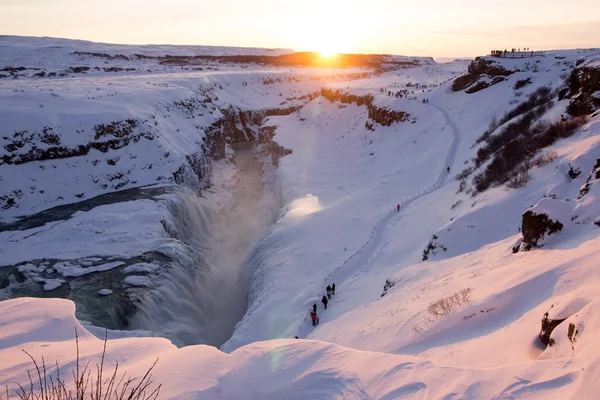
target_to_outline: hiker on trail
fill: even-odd
[[[331,287],[332,289],[332,295],[335,295],[335,283],[333,283]]]
[[[447,167],[447,172],[450,173],[450,167]]]
[[[313,305],[313,312],[317,313],[316,312],[317,310],[317,306],[315,302]]]
[[[327,294],[327,298],[330,299],[331,297],[331,287],[329,284],[326,289]]]
[[[399,213],[400,208],[400,204],[398,204],[397,206],[397,210]]]
[[[325,311],[327,308],[328,300],[326,296],[324,295],[322,298],[321,302],[323,303]]]
[[[312,325],[315,326],[318,324],[318,317],[316,313],[317,312],[311,312],[310,317],[311,315]]]
[[[295,339],[299,339],[299,337],[297,336],[295,336]]]

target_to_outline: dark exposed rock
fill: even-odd
[[[2,163],[18,165],[33,161],[38,161],[67,158],[86,155],[92,148],[104,153],[125,147],[132,141],[136,144],[142,137],[152,141],[155,137],[150,133],[145,132],[134,134],[134,130],[138,125],[136,120],[131,119],[123,121],[115,121],[108,124],[99,124],[94,127],[96,140],[72,147],[60,146],[60,136],[54,132],[54,128],[45,126],[41,132],[19,131],[14,133],[11,143],[4,146],[6,150],[12,154],[2,156]],[[53,146],[46,148],[37,147],[36,140]],[[110,135],[116,138],[99,141],[98,139]],[[30,149],[23,152],[18,151],[29,144]]]
[[[398,122],[402,122],[407,120],[409,115],[408,113],[401,111],[390,110],[382,107],[378,107],[373,105],[368,105],[368,115],[370,119],[384,126],[389,126],[393,123]]]
[[[525,79],[519,80],[515,83],[514,88],[516,90],[520,89],[532,83],[531,78],[530,76],[529,78]]]
[[[549,235],[561,231],[564,225],[559,221],[555,221],[549,218],[547,214],[537,214],[529,210],[522,215],[522,220],[523,245],[525,250],[530,250],[538,246],[538,241],[546,235]]]
[[[465,90],[466,93],[471,94],[480,91],[492,85],[489,82],[485,81],[478,81],[477,83],[469,87]]]
[[[447,247],[442,244],[438,242],[439,237],[437,235],[433,235],[431,240],[428,243],[423,251],[422,261],[426,261],[429,259],[429,255],[432,254],[432,255],[436,255],[439,250],[437,249],[442,249],[443,251],[447,251]]]
[[[507,70],[496,62],[496,61],[483,58],[478,58],[469,64],[467,74],[461,76],[455,79],[452,86],[452,91],[459,91],[464,90],[479,80],[483,75],[487,75],[489,77],[504,77],[512,74],[516,71],[511,71]],[[502,81],[497,79],[494,83],[493,79],[491,84],[500,83]],[[479,89],[467,93],[473,93],[484,88],[483,86]],[[483,82],[479,83],[483,85]]]
[[[123,60],[128,60],[130,59],[126,56],[119,54],[113,56],[106,53],[88,52],[76,51],[71,54],[77,55],[93,57],[106,59],[111,60],[116,60],[114,59]]]
[[[271,159],[271,163],[275,166],[279,166],[279,160],[283,157],[292,153],[292,151],[283,147],[277,143],[273,141],[275,135],[276,127],[272,126],[259,127],[257,142],[261,145],[260,148],[259,153],[263,155],[270,155]]]
[[[569,168],[568,175],[570,178],[571,179],[576,179],[581,173],[581,169],[577,167],[578,168],[573,168],[569,163]]]
[[[407,120],[410,115],[411,114],[401,111],[390,110],[383,107],[379,107],[373,104],[374,97],[371,95],[360,96],[346,93],[338,89],[334,90],[329,88],[321,88],[321,96],[332,102],[338,101],[347,104],[355,104],[359,106],[367,105],[368,111],[368,118],[384,126],[389,126],[395,122],[402,122]]]
[[[586,195],[589,191],[592,185],[593,184],[594,184],[596,180],[600,179],[600,159],[597,159],[595,164],[587,179],[585,184],[580,188],[580,194],[577,199],[579,199]],[[581,172],[579,169],[579,173]]]
[[[69,67],[68,72],[73,73],[87,73],[90,69],[90,67],[85,66],[82,66],[78,67]]]
[[[588,115],[600,106],[600,99],[592,95],[596,92],[600,90],[600,67],[585,67],[573,70],[568,80],[569,90],[572,97],[567,109],[568,113],[574,116]]]
[[[130,136],[139,123],[134,119],[129,119],[122,121],[114,121],[108,124],[99,124],[94,127],[95,135],[95,140],[97,140],[104,136],[112,135],[118,138],[122,138]]]
[[[545,313],[541,321],[541,330],[538,336],[543,343],[548,346],[552,346],[555,342],[550,337],[554,329],[561,323],[566,319],[550,319],[548,313]]]

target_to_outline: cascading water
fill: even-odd
[[[253,143],[234,145],[238,165],[240,170],[232,190],[233,204],[224,209],[190,190],[180,191],[178,199],[170,204],[172,224],[171,233],[177,240],[160,250],[171,259],[168,266],[157,274],[158,287],[142,294],[137,302],[137,311],[130,321],[129,328],[147,330],[168,338],[178,346],[202,343],[218,347],[229,339],[237,322],[241,319],[246,311],[248,298],[248,278],[245,267],[245,261],[253,246],[275,221],[281,204],[277,194],[265,189],[262,179],[262,163],[255,160]]]

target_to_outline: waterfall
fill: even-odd
[[[171,217],[168,223],[168,231],[175,240],[159,250],[170,259],[166,266],[155,275],[157,286],[142,293],[137,301],[136,313],[130,320],[129,329],[149,330],[160,336],[168,338],[178,346],[202,343],[219,347],[231,337],[236,324],[247,310],[249,279],[246,267],[246,260],[254,245],[275,221],[281,206],[280,196],[274,192],[276,188],[263,185],[263,163],[255,160],[254,148],[251,142],[234,146],[239,171],[230,190],[232,197],[222,196],[224,205],[216,205],[210,196],[205,198],[188,189],[181,190],[169,204]]]

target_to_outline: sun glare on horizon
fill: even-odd
[[[323,58],[330,58],[338,54],[338,52],[334,50],[320,50],[319,53]]]

